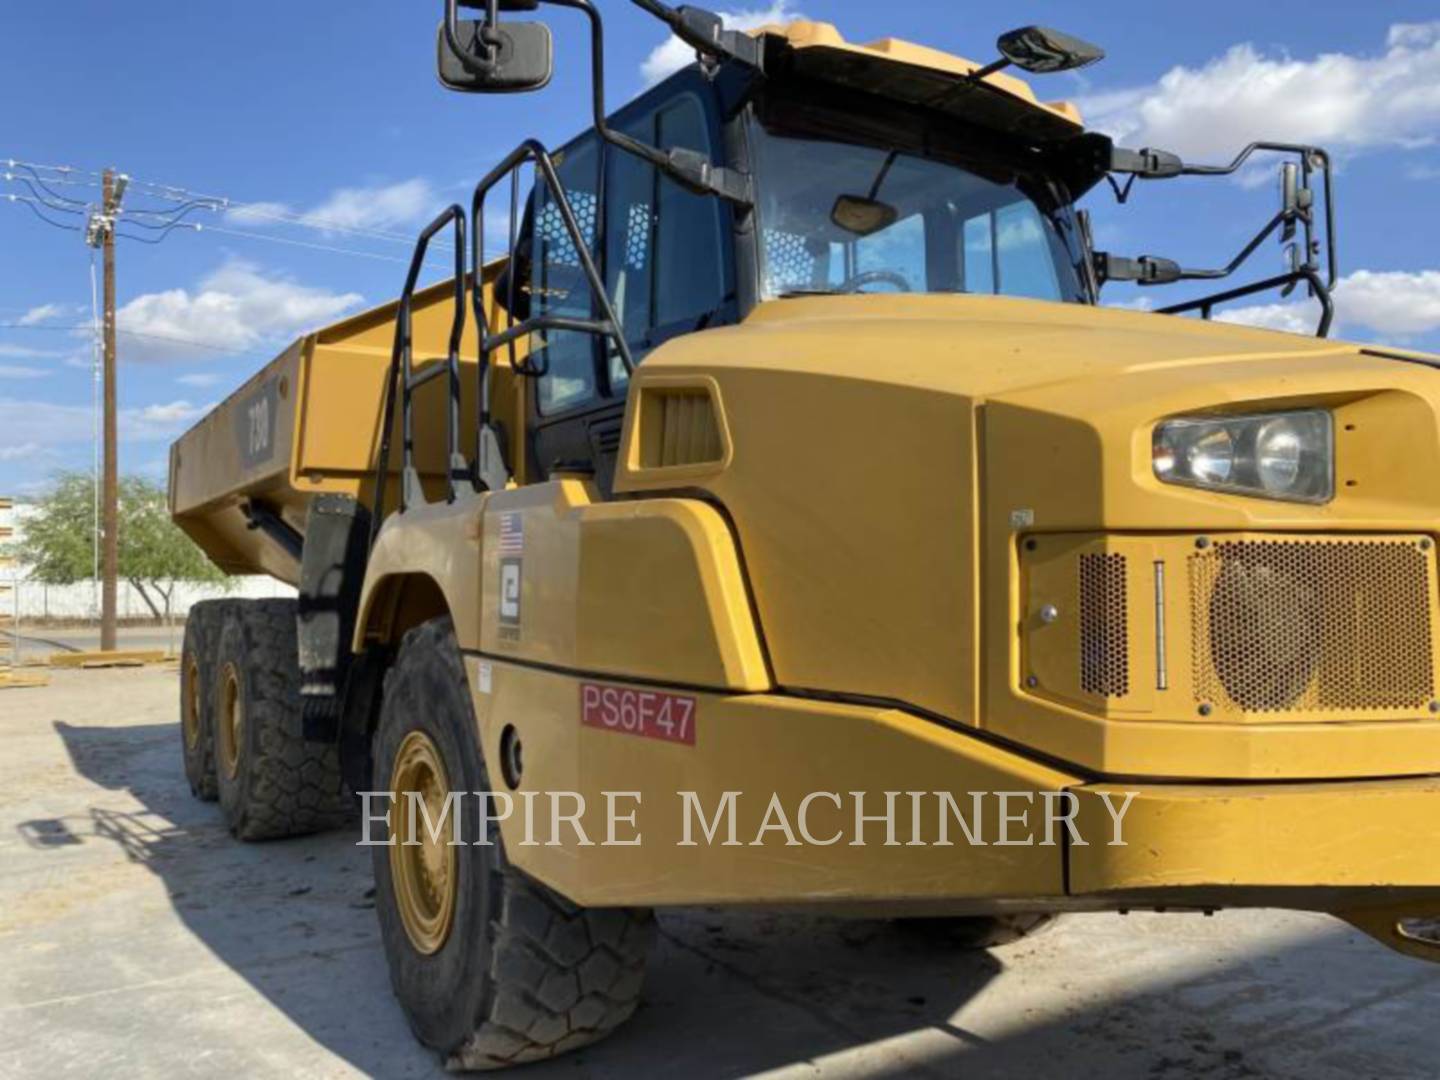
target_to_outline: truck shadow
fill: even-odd
[[[1396,957],[1355,935],[1317,920],[1318,933],[1262,949],[1228,944],[1221,917],[1202,921],[1215,940],[1177,962],[1171,953],[1162,975],[1144,959],[1151,944],[1167,949],[1158,920],[1131,926],[1114,917],[1088,915],[996,955],[940,950],[886,923],[701,909],[665,912],[641,1011],[611,1040],[555,1063],[525,1068],[525,1077],[741,1076],[791,1065],[840,1067],[850,1076],[1069,1076],[1078,1069],[1114,1077],[1428,1075],[1440,1046],[1433,1019],[1440,1004],[1440,969]],[[369,852],[343,833],[261,844],[238,844],[227,835],[217,806],[192,800],[178,762],[176,726],[90,727],[55,723],[77,772],[96,784],[134,796],[144,809],[127,813],[91,806],[88,819],[24,822],[20,833],[33,848],[51,848],[100,839],[160,877],[184,926],[313,1040],[365,1073],[390,1077],[440,1075],[440,1061],[414,1040],[391,994],[373,909]],[[966,1025],[967,1007],[985,997],[983,1033]],[[1010,964],[1025,976],[997,980]]]

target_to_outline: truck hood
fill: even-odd
[[[1264,360],[1303,365],[1322,357],[1360,357],[1354,344],[1216,322],[1137,311],[991,296],[872,294],[836,297],[807,297],[769,301],[758,306],[742,324],[677,339],[658,351],[647,364],[805,371],[919,387],[983,398],[1064,382],[1180,368],[1204,368],[1190,374],[1222,381],[1230,374],[1213,368]],[[1438,358],[1396,354],[1395,359],[1440,362]],[[730,348],[716,349],[719,339],[734,342]],[[1365,357],[1366,366],[1381,362]]]

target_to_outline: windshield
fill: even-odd
[[[1057,204],[1047,184],[1011,174],[994,180],[960,165],[880,147],[777,134],[756,123],[751,141],[758,176],[763,298],[823,293],[884,292],[956,292],[1010,295],[1057,301],[1084,302],[1085,294],[1067,238],[1076,235],[1071,210]]]

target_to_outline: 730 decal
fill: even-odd
[[[696,742],[696,700],[691,697],[661,692],[584,682],[580,687],[582,725],[693,746]]]

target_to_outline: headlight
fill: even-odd
[[[1322,503],[1334,497],[1334,448],[1332,416],[1326,410],[1304,410],[1240,416],[1176,418],[1158,424],[1153,433],[1152,458],[1155,475],[1164,482],[1283,500]]]

